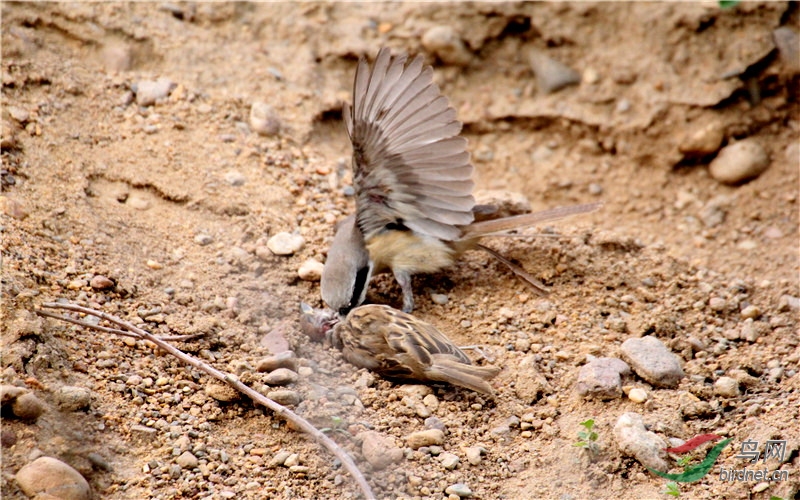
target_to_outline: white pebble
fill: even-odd
[[[279,116],[271,106],[262,102],[256,102],[252,104],[250,114],[250,125],[253,130],[260,135],[267,136],[273,136],[279,133],[281,124]]]
[[[730,377],[723,376],[718,379],[714,384],[714,392],[719,395],[725,397],[736,397],[740,395],[740,390],[738,381]]]
[[[315,259],[311,258],[302,263],[298,270],[298,276],[305,281],[320,281],[324,265]]]
[[[749,138],[724,147],[709,166],[709,171],[712,177],[720,182],[728,184],[738,184],[757,177],[769,167],[770,161],[766,152],[756,140]]]
[[[640,388],[632,388],[628,394],[628,398],[632,401],[636,403],[641,403],[645,402],[648,398],[648,394],[644,389]]]
[[[286,232],[279,232],[270,238],[267,243],[267,246],[272,253],[276,255],[291,255],[300,250],[304,246],[305,240],[300,234],[293,234]]]

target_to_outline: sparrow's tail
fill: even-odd
[[[426,373],[430,380],[445,382],[462,387],[484,394],[494,396],[494,391],[491,386],[487,381],[497,375],[500,371],[500,367],[490,366],[481,366],[466,364],[452,356],[443,354],[432,356],[433,363]]]
[[[546,222],[557,220],[575,215],[589,213],[597,210],[602,206],[602,202],[595,203],[572,205],[545,210],[531,213],[472,223],[462,228],[461,240],[468,240],[505,232],[523,228]]]

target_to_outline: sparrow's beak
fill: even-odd
[[[327,309],[315,309],[305,302],[301,302],[300,307],[300,326],[302,331],[314,341],[320,342],[324,340],[329,332],[338,321],[338,316],[334,311]]]

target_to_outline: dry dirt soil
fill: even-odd
[[[97,498],[356,498],[359,490],[330,453],[274,415],[246,400],[218,401],[209,378],[146,344],[40,317],[33,312],[43,301],[66,300],[110,312],[158,334],[206,333],[178,347],[266,392],[258,360],[288,348],[296,353],[300,378],[286,388],[301,401],[292,408],[332,435],[358,461],[379,498],[447,498],[446,487],[465,482],[475,498],[664,498],[665,481],[619,450],[613,428],[622,413],[637,412],[658,436],[685,440],[708,431],[733,438],[710,475],[679,487],[683,498],[798,498],[800,393],[798,326],[798,80],[790,63],[775,53],[772,31],[781,26],[799,29],[796,3],[743,3],[727,10],[714,3],[353,4],[2,3],[2,383],[28,387],[48,408],[34,423],[3,414],[2,496],[24,499],[13,474],[41,454],[61,458],[86,476]],[[299,279],[297,270],[309,258],[323,263],[336,221],[352,210],[348,142],[340,120],[359,55],[374,57],[381,45],[426,55],[443,90],[459,113],[474,161],[477,187],[522,193],[536,211],[570,203],[604,201],[603,210],[531,231],[532,237],[489,242],[553,288],[541,298],[484,254],[474,253],[445,273],[416,278],[417,314],[463,345],[478,344],[503,371],[493,382],[498,394],[494,399],[446,386],[406,386],[390,383],[347,364],[336,351],[311,341],[298,330],[298,303],[321,305],[318,282]],[[635,375],[623,380],[624,389],[644,388],[648,401],[583,399],[575,390],[578,371],[593,356],[619,357],[622,341],[654,335],[679,357],[686,375],[676,388],[657,388]],[[757,179],[735,186],[720,184],[708,172],[710,158],[681,153],[703,129],[722,136],[722,147],[748,137],[761,143],[770,165]],[[786,458],[767,465],[789,471],[789,482],[721,482],[717,468],[743,468],[736,456],[742,441],[787,440]],[[534,49],[579,71],[581,84],[544,94],[529,64]],[[465,66],[446,65],[422,44],[423,35],[435,26],[452,27],[469,56]],[[373,429],[403,450],[403,460],[377,471],[363,459],[358,433]],[[428,425],[445,426],[444,444],[419,450],[406,449],[405,436]],[[55,395],[65,385],[90,389],[90,407],[77,411],[60,410]],[[305,245],[291,256],[272,255],[265,242],[281,230],[302,235]],[[250,107],[259,101],[272,106],[277,134],[260,136],[251,128]],[[386,276],[376,279],[368,300],[399,306],[399,288]],[[598,452],[592,455],[574,446],[583,421],[594,417]],[[147,82],[162,78],[172,83],[154,104],[139,101]],[[740,381],[741,395],[719,395],[712,385],[723,375]],[[280,450],[298,454],[299,469],[269,465]],[[195,454],[197,466],[172,467],[185,450]],[[468,447],[484,447],[479,464],[467,461]],[[111,280],[109,289],[90,286],[98,274]],[[447,452],[461,459],[452,469],[440,460]]]

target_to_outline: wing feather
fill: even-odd
[[[466,140],[459,136],[462,126],[456,117],[456,113],[433,80],[433,69],[418,56],[409,61],[406,55],[393,56],[385,47],[379,53],[371,69],[364,57],[358,63],[353,90],[353,106],[343,105],[344,121],[354,149],[354,182],[357,195],[356,203],[357,223],[367,238],[387,225],[400,221],[409,228],[440,239],[453,240],[461,236],[459,227],[473,222],[472,171]]]

